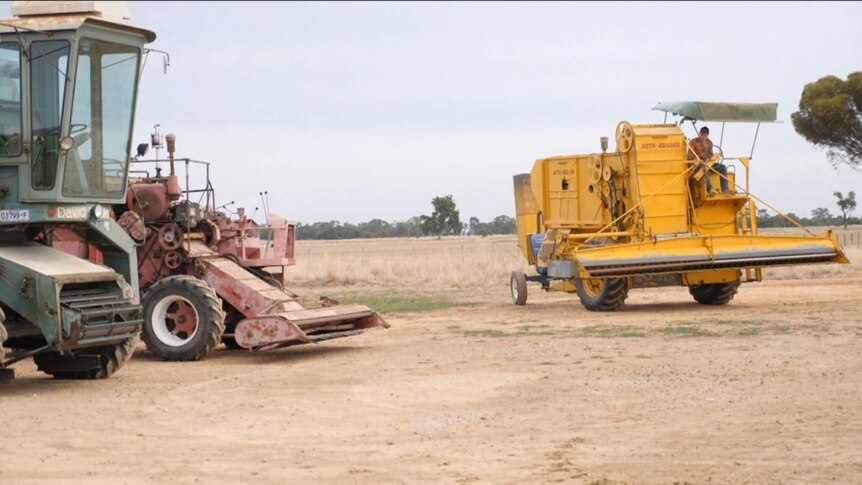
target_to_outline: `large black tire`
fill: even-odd
[[[626,278],[596,278],[587,280],[577,279],[575,282],[576,290],[582,304],[587,310],[594,311],[613,311],[618,310],[623,306],[628,294],[628,283]]]
[[[196,361],[205,357],[220,343],[225,326],[224,322],[225,316],[221,301],[211,287],[201,280],[191,276],[180,275],[166,278],[153,285],[147,292],[143,299],[144,319],[142,337],[148,349],[164,360],[173,361]]]
[[[525,305],[527,300],[527,285],[526,276],[524,273],[517,271],[512,271],[510,279],[510,288],[512,299],[514,304],[520,306]]]
[[[56,352],[48,352],[34,355],[34,361],[40,371],[52,376],[56,379],[71,380],[84,380],[103,379],[109,377],[119,370],[132,357],[139,338],[135,336],[122,343],[83,349],[75,351],[73,356],[63,356]],[[88,356],[92,362],[92,357],[96,357],[93,367],[85,369],[81,368],[80,361]]]
[[[707,284],[689,287],[689,292],[698,303],[708,305],[724,305],[731,301],[737,292],[740,284],[718,283],[720,284]]]

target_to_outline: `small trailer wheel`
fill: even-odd
[[[527,300],[527,282],[525,273],[514,271],[511,273],[510,285],[512,300],[515,305],[525,305]]]

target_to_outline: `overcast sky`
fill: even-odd
[[[136,142],[146,141],[154,123],[178,135],[179,155],[212,161],[214,182],[220,201],[234,200],[254,210],[261,190],[269,191],[272,210],[302,222],[333,220],[358,222],[376,218],[400,220],[431,211],[430,198],[452,193],[465,220],[473,215],[484,221],[501,214],[514,215],[512,175],[529,171],[538,157],[599,151],[599,136],[612,136],[617,122],[657,123],[664,115],[651,109],[657,101],[690,100],[778,103],[779,124],[762,126],[753,163],[752,191],[780,209],[806,215],[817,206],[837,212],[831,192],[855,190],[862,195],[862,173],[830,168],[824,152],[815,149],[794,132],[790,119],[804,85],[830,73],[842,77],[862,68],[862,3],[424,3],[129,2],[134,24],[154,30],[159,37],[150,47],[170,51],[171,65],[163,75],[160,60],[151,54],[142,83],[136,122]],[[747,154],[754,135],[754,125],[734,125],[725,132],[725,154]],[[711,126],[716,143],[720,126]]]

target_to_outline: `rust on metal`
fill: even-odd
[[[183,189],[178,185],[179,175],[160,176],[158,167],[154,177],[148,176],[131,180],[125,215],[121,212],[122,226],[133,238],[141,233],[138,221],[144,221],[143,242],[138,247],[138,271],[140,288],[145,291],[160,280],[177,275],[193,276],[207,284],[222,301],[224,312],[224,337],[232,338],[242,347],[257,350],[351,336],[373,328],[389,326],[381,316],[364,305],[340,305],[334,300],[325,298],[308,305],[298,296],[284,289],[284,268],[295,264],[296,223],[268,211],[265,225],[257,223],[238,207],[233,218],[215,207],[215,194],[209,179],[209,163],[174,157],[170,157],[185,166],[186,185],[189,185],[188,166],[206,165],[207,181],[204,189]],[[205,205],[191,201],[188,195],[192,193],[204,193]],[[269,272],[272,267],[282,267],[281,273]],[[135,163],[159,162],[136,160]],[[191,325],[186,333],[195,331]]]

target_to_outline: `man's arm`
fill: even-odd
[[[696,159],[699,155],[699,139],[696,138],[689,141],[688,146],[688,160],[692,160]]]

